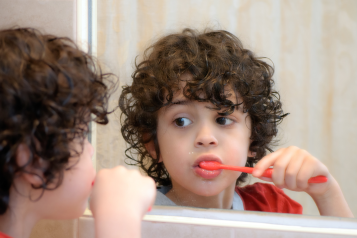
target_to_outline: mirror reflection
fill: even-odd
[[[130,3],[118,0],[111,2],[98,2],[98,59],[118,75],[122,87],[111,97],[111,104],[114,108],[120,102],[121,109],[125,114],[120,118],[120,109],[113,113],[110,126],[97,128],[97,169],[128,163],[127,167],[135,169],[135,164],[141,166],[141,171],[154,178],[159,186],[157,203],[163,205],[174,205],[241,210],[255,210],[319,215],[348,216],[357,213],[357,207],[354,203],[357,197],[354,187],[356,162],[353,158],[353,145],[357,144],[357,126],[352,119],[357,113],[353,106],[357,104],[355,73],[353,69],[357,64],[357,60],[353,53],[357,51],[356,34],[357,15],[353,12],[357,3],[341,1],[322,2],[268,1],[227,1],[218,4],[199,1],[141,2]],[[215,161],[226,165],[251,167],[259,161],[255,176],[260,177],[265,169],[273,165],[275,170],[273,177],[262,180],[240,172],[225,170],[204,170],[199,163],[203,161]],[[308,178],[319,175],[327,176],[328,183],[308,183]],[[321,205],[329,193],[328,205]],[[123,156],[127,148],[127,159]],[[284,190],[273,185],[272,181]]]

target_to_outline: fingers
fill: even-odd
[[[103,169],[98,172],[92,194],[91,203],[92,214],[104,211],[107,213],[122,213],[129,209],[133,213],[136,211],[139,216],[143,216],[154,203],[156,192],[155,182],[149,177],[144,177],[136,170],[129,170],[122,166],[118,166],[112,169]]]
[[[306,162],[304,163],[303,163],[296,177],[296,182],[297,188],[304,190],[309,186],[308,181],[311,178],[314,171],[314,167],[313,167],[311,162]]]
[[[255,165],[253,173],[253,176],[258,177],[260,177],[266,169],[270,168],[269,167],[274,165],[274,167],[277,165],[275,165],[281,158],[294,154],[298,149],[299,151],[299,148],[294,146],[293,146],[286,148],[282,148],[264,157]]]
[[[146,190],[144,196],[144,201],[146,201],[146,206],[144,206],[144,211],[143,209],[144,214],[148,211],[150,211],[155,201],[156,195],[156,187],[155,183],[153,179],[149,177],[143,177],[146,181],[144,185],[143,183],[143,188],[144,186]]]
[[[302,165],[303,165],[305,157],[306,156],[305,153],[296,153],[288,165],[285,171],[285,181],[286,187],[292,190],[296,189],[297,187],[297,177],[296,177],[300,170]]]
[[[318,160],[314,159],[315,160],[305,160],[304,164],[302,165],[300,170],[298,174],[297,175],[297,188],[304,190],[315,190],[313,189],[308,189],[311,187],[317,185],[326,185],[329,183],[316,184],[310,183],[308,182],[310,178],[320,175],[324,176],[329,177],[329,172],[326,166]],[[314,193],[314,191],[311,192]]]
[[[274,171],[272,175],[273,183],[274,181],[275,185],[281,188],[285,187],[285,175],[286,169],[291,161],[296,155],[297,151],[297,148],[288,148],[278,157],[280,158],[276,158],[274,165]]]
[[[278,187],[285,188],[296,191],[308,191],[311,187],[308,181],[311,177],[319,175],[328,175],[328,169],[318,160],[311,155],[306,151],[292,145],[291,147],[279,149],[279,150],[270,154],[257,163],[252,175],[266,181],[271,181]],[[271,166],[275,167],[273,172],[271,180],[267,178],[261,178],[264,171]]]
[[[274,164],[275,160],[284,152],[284,149],[280,149],[264,157],[255,165],[254,170],[252,174],[255,177],[260,177],[266,169],[267,169]]]

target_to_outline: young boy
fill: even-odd
[[[107,124],[107,100],[110,92],[105,83],[110,83],[109,79],[110,75],[103,74],[89,55],[79,50],[71,40],[48,35],[44,35],[33,29],[18,28],[14,29],[0,30],[0,205],[0,237],[28,238],[36,222],[41,219],[74,219],[82,215],[87,205],[88,198],[92,190],[91,209],[95,219],[96,237],[140,237],[141,218],[155,199],[155,185],[152,179],[142,177],[138,172],[128,171],[122,167],[101,171],[96,176],[91,160],[94,151],[87,139],[88,127],[92,113],[96,116],[95,121],[102,124]]]
[[[315,201],[321,215],[353,217],[353,216],[336,181],[322,163],[307,152],[295,147],[281,149],[266,156],[267,150],[271,152],[270,145],[277,132],[277,126],[286,115],[282,110],[278,92],[273,89],[273,68],[244,47],[237,37],[227,31],[208,31],[201,33],[186,28],[182,33],[172,34],[162,38],[145,51],[144,59],[135,67],[132,86],[124,86],[119,102],[124,118],[122,125],[122,135],[130,145],[129,150],[138,155],[137,160],[127,155],[161,186],[155,205],[174,205],[242,210],[294,213],[302,214],[302,206],[285,195],[281,188],[307,192]],[[276,187],[269,184],[257,183],[243,187],[240,186],[248,174],[225,170],[208,171],[199,166],[200,161],[215,161],[227,165],[255,167],[253,176],[260,178],[265,169],[274,166],[273,179],[261,178],[275,183]],[[308,178],[320,175],[328,177],[328,183],[308,184]]]

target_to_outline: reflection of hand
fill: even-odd
[[[271,179],[263,178],[263,180],[272,181],[277,187],[284,188],[295,191],[304,191],[311,195],[324,195],[333,184],[331,176],[326,166],[306,151],[293,146],[287,148],[283,148],[264,157],[256,165],[253,174],[256,177],[260,177],[264,170],[273,165],[274,169]],[[320,183],[316,184],[308,183],[309,178],[319,175],[327,176],[328,180],[326,183]]]
[[[96,237],[104,237],[108,238],[113,237],[140,237],[141,232],[140,230],[141,220],[143,216],[148,210],[154,202],[156,191],[155,183],[151,178],[142,176],[138,171],[132,170],[128,170],[121,166],[119,166],[112,169],[103,169],[98,172],[93,189],[90,205],[95,220],[96,232]]]
[[[252,174],[254,176],[266,181],[270,181],[280,188],[286,188],[293,191],[303,191],[309,194],[313,198],[319,209],[321,215],[344,216],[353,216],[346,202],[338,184],[329,172],[327,167],[321,162],[306,151],[294,146],[280,149],[262,158],[256,165]],[[308,183],[309,178],[322,175],[327,177],[328,181],[324,183]],[[265,170],[271,166],[275,167],[271,178],[262,178],[261,176]]]

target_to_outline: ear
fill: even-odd
[[[155,159],[157,158],[155,147],[153,140],[149,141],[149,142],[145,144],[145,147],[148,152],[151,156],[152,157]]]
[[[248,150],[248,157],[255,157],[256,156],[256,152],[251,152],[253,151]],[[250,146],[251,144],[253,141],[254,140],[250,139]]]
[[[256,152],[253,152],[249,150],[248,153],[248,157],[255,157],[256,156]]]
[[[20,176],[25,179],[28,183],[33,185],[35,186],[39,186],[43,184],[43,161],[40,157],[39,161],[40,169],[39,167],[35,167],[33,164],[29,164],[31,155],[31,152],[27,145],[23,144],[20,144],[17,149],[16,157],[16,161],[19,167],[24,167],[23,171],[20,172]]]
[[[148,152],[151,156],[152,158],[157,159],[157,156],[155,148],[154,142],[152,139],[151,141],[145,144],[145,147]],[[162,158],[160,156],[159,162],[162,162]]]

